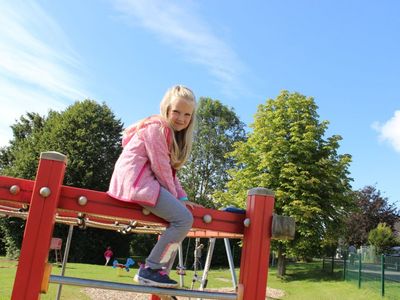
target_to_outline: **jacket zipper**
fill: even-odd
[[[146,167],[148,163],[149,162],[146,162],[141,169],[138,176],[134,182],[133,187],[136,188],[141,178]]]

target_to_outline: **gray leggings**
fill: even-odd
[[[161,187],[159,197],[156,206],[154,207],[145,206],[145,208],[155,215],[165,220],[170,223],[163,234],[162,234],[146,260],[146,265],[153,269],[160,269],[164,267],[168,269],[172,266],[180,242],[184,239],[191,228],[193,223],[193,218],[192,214],[184,204],[165,189],[166,188]]]

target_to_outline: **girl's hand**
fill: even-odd
[[[200,204],[189,201],[183,201],[184,204],[188,207],[192,209],[194,209],[194,207],[205,207],[201,205]]]

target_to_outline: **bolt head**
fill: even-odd
[[[11,194],[15,195],[19,193],[20,191],[20,187],[18,185],[15,185],[11,186],[9,191],[10,191]]]
[[[78,201],[79,205],[84,206],[86,205],[88,200],[87,201],[87,197],[83,196],[80,196],[78,199]]]
[[[47,187],[42,187],[40,190],[40,195],[45,198],[49,197],[51,193],[51,190]]]
[[[247,218],[243,221],[243,223],[245,227],[249,227],[250,225],[250,220],[251,219]]]
[[[150,211],[144,208],[143,207],[142,212],[144,215],[149,215],[150,213]]]
[[[203,218],[204,223],[207,223],[208,224],[212,222],[212,216],[208,214],[206,215],[204,215]]]

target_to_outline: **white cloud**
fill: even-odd
[[[14,121],[27,112],[36,112],[45,115],[49,109],[58,110],[63,108],[72,101],[84,98],[86,94],[81,87],[79,75],[80,69],[79,59],[70,46],[64,33],[55,21],[43,11],[41,7],[33,1],[2,1],[0,12],[0,133],[0,146],[5,145],[12,136],[10,126]]]
[[[394,148],[397,152],[400,152],[400,110],[396,111],[395,110],[394,116],[386,122],[383,124],[378,123],[380,122],[376,122],[373,124],[373,128],[379,132],[379,137],[381,141],[386,141],[390,143]]]
[[[204,66],[216,80],[226,94],[231,95],[241,91],[240,75],[245,70],[245,66],[240,60],[233,49],[221,38],[216,35],[200,16],[196,14],[194,7],[189,7],[190,2],[185,2],[180,5],[175,4],[170,1],[158,0],[154,1],[140,0],[115,0],[114,3],[117,10],[123,14],[125,20],[129,23],[141,26],[156,34],[162,41],[179,50],[183,55],[185,59],[193,63]]]

